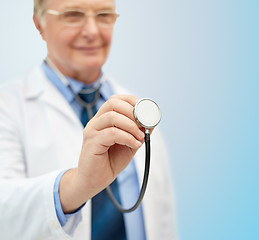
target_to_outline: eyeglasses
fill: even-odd
[[[76,9],[71,9],[59,12],[59,11],[48,9],[46,12],[49,14],[55,15],[59,17],[64,24],[64,25],[74,27],[81,27],[85,24],[87,17],[94,17],[96,22],[99,27],[112,27],[114,24],[119,14],[116,13],[111,11],[109,11],[87,12],[82,10]]]

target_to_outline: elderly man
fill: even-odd
[[[144,167],[142,146],[144,139],[143,129],[134,121],[133,110],[137,98],[128,94],[117,85],[111,82],[101,70],[107,58],[112,40],[113,27],[118,15],[115,10],[114,0],[34,0],[34,22],[47,46],[47,56],[42,65],[35,69],[17,83],[0,89],[0,178],[1,239],[88,239],[105,240],[170,239],[175,239],[173,200],[166,155],[162,140],[157,130],[152,133],[152,164],[148,188],[142,205],[135,212],[122,214],[110,202],[104,189],[110,185],[117,199],[124,207],[130,207],[137,200]]]

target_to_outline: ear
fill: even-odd
[[[46,40],[44,39],[43,28],[39,19],[36,15],[35,13],[33,16],[33,18],[34,24],[37,29],[42,37],[43,40]]]

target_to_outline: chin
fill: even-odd
[[[105,62],[105,60],[103,59],[98,58],[94,57],[88,57],[85,59],[86,58],[77,59],[77,61],[73,61],[79,66],[81,66],[81,67],[86,69],[90,68],[97,69],[95,68],[99,69],[102,68],[102,67]]]
[[[80,71],[89,70],[100,70],[102,67],[104,63],[102,62],[93,62],[89,61],[91,62],[87,61],[89,62],[79,62],[75,63],[75,65],[78,69],[79,71],[82,70]]]

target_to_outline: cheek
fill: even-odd
[[[61,46],[59,47],[67,48],[71,47],[76,40],[77,38],[77,34],[73,31],[65,30],[67,31],[62,31],[57,34],[58,44]]]
[[[112,40],[113,31],[111,30],[105,30],[107,31],[103,31],[102,34],[102,38],[104,43],[107,48],[109,48],[111,44]]]
[[[69,29],[65,30],[61,28],[59,29],[55,28],[54,30],[54,28],[49,30],[47,34],[47,43],[51,44],[52,48],[54,51],[58,49],[60,50],[58,51],[66,51],[75,39],[75,35],[74,31],[69,31]]]

